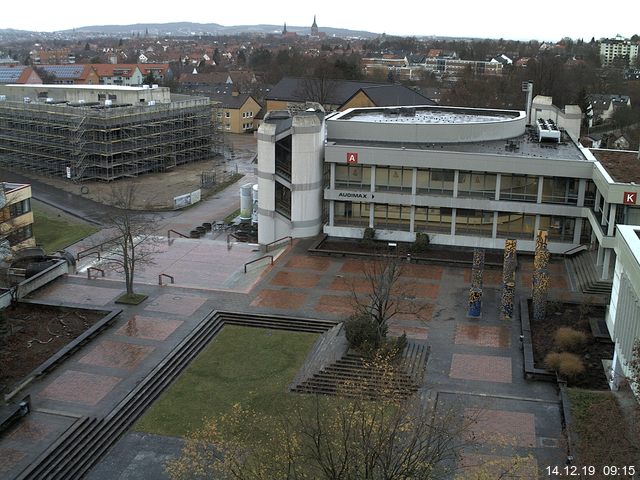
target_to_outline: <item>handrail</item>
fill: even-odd
[[[87,278],[90,279],[91,279],[91,270],[96,270],[94,271],[100,272],[102,277],[105,277],[105,273],[103,269],[96,267],[89,267],[87,270]]]
[[[77,261],[78,261],[82,258],[88,255],[82,255],[84,254],[88,252],[89,252],[93,253],[97,248],[99,253],[105,245],[110,244],[111,244],[116,240],[120,239],[122,236],[118,236],[113,238],[112,238],[101,243],[93,246],[84,250],[77,252],[76,257]]]
[[[293,237],[291,236],[286,236],[279,239],[273,241],[265,245],[265,252],[267,252],[268,254],[269,248],[269,247],[284,240],[289,240],[289,245],[292,245],[293,239]]]
[[[101,255],[100,251],[86,251],[82,252],[79,252],[77,255],[77,261],[79,262],[81,258],[85,258],[92,255],[97,255],[97,259],[100,260],[101,260]],[[85,254],[81,256],[81,253],[83,253]]]
[[[163,273],[162,273],[158,275],[158,283],[161,287],[163,285],[162,281],[162,277],[166,277],[170,279],[170,283],[173,284],[175,283],[174,277],[170,275]]]
[[[244,264],[244,272],[246,275],[247,271],[247,266],[258,261],[266,258],[270,258],[270,263],[272,266],[274,262],[274,258],[273,255],[265,255],[263,256],[248,262]]]
[[[167,233],[167,236],[169,240],[171,237],[171,232],[172,232],[178,235],[183,238],[189,238],[188,236],[181,233],[173,229],[169,229]]]
[[[588,248],[586,244],[582,244],[568,250],[562,253],[566,256],[568,255],[572,255],[581,251],[584,251],[588,249]]]

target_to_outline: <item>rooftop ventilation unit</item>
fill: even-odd
[[[544,119],[537,119],[538,142],[551,142],[560,143],[561,139],[561,133],[554,121],[550,119],[545,121]]]

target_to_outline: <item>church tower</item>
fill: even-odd
[[[314,15],[314,18],[313,23],[311,27],[311,36],[315,37],[319,36],[318,27],[316,21],[316,15]]]
[[[286,23],[285,21],[284,26],[282,33],[283,36],[287,34],[287,30]]]

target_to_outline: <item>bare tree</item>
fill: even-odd
[[[156,231],[156,223],[153,218],[132,209],[136,204],[137,186],[136,182],[112,186],[110,204],[114,207],[114,211],[109,220],[111,231],[115,234],[112,238],[103,244],[102,248],[107,252],[100,263],[124,275],[127,296],[131,297],[135,296],[134,287],[134,280],[136,272],[141,266],[154,264],[154,257],[158,250]]]
[[[402,398],[390,390],[374,400],[366,394],[337,400],[320,395],[303,397],[277,419],[235,405],[230,412],[216,419],[206,420],[203,427],[189,436],[179,457],[168,463],[167,470],[172,480],[215,478],[242,480],[355,479],[405,480],[411,478],[425,480],[450,477],[462,468],[460,460],[463,451],[472,449],[474,440],[470,430],[476,419],[460,414],[456,408],[433,408],[417,396]],[[387,357],[377,356],[372,361],[389,376],[397,375],[397,371]],[[389,383],[377,379],[375,388],[384,390]],[[268,432],[267,436],[256,435],[256,431]]]

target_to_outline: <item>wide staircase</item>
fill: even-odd
[[[409,340],[406,347],[397,363],[391,366],[386,364],[380,365],[363,357],[354,351],[346,351],[338,358],[333,358],[332,361],[318,363],[317,359],[310,361],[319,367],[311,374],[312,367],[303,367],[305,374],[300,378],[295,379],[290,386],[290,390],[299,393],[335,395],[350,397],[378,398],[382,397],[407,398],[416,392],[423,383],[430,348],[423,342]]]
[[[596,253],[591,251],[585,251],[568,258],[568,265],[573,270],[577,285],[577,290],[586,294],[610,296],[612,288],[612,280],[601,280],[600,275],[600,269],[596,267]]]
[[[70,480],[82,478],[116,442],[155,400],[181,373],[189,364],[226,324],[306,332],[323,333],[335,326],[335,322],[291,317],[253,314],[240,314],[229,312],[213,312],[186,337],[105,417],[81,417],[68,429],[33,462],[15,478],[22,480],[26,479],[39,480],[49,479]]]

